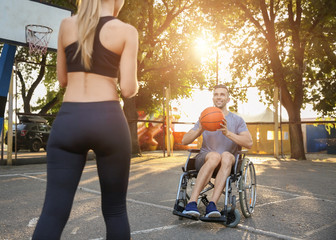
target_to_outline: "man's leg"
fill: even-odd
[[[225,186],[227,177],[230,175],[232,167],[235,162],[235,160],[234,155],[228,152],[224,152],[221,156],[221,166],[217,174],[215,181],[215,185],[214,190],[212,195],[211,200],[216,204],[220,197],[222,193]]]
[[[197,200],[200,193],[206,185],[210,180],[214,171],[218,165],[219,165],[221,160],[221,156],[219,153],[215,152],[209,152],[205,157],[204,163],[203,165],[199,171],[197,176],[195,185],[192,192],[189,202],[191,204],[188,204],[184,212],[186,214],[188,214],[197,217],[200,215],[197,209]]]

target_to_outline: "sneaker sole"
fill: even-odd
[[[200,217],[200,213],[196,211],[187,211],[185,210],[181,213],[195,217]]]
[[[205,215],[205,217],[210,218],[217,218],[221,217],[221,215],[219,211],[214,211],[212,212],[211,212]]]

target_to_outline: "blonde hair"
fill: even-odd
[[[81,55],[82,63],[87,71],[90,69],[92,64],[91,60],[92,56],[95,31],[99,21],[101,8],[101,0],[77,0],[78,10],[77,18],[78,30],[78,48],[75,57],[80,51]]]

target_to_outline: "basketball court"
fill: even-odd
[[[163,158],[161,152],[147,153],[142,157],[132,159],[130,180],[127,200],[132,239],[176,239],[180,240],[191,239],[321,239],[334,239],[336,234],[336,190],[334,184],[336,169],[336,158],[328,159],[311,159],[307,161],[284,160],[280,161],[272,158],[252,158],[257,170],[257,203],[254,215],[248,219],[242,218],[237,228],[227,228],[221,224],[179,219],[172,213],[181,168],[185,162],[187,151],[175,152],[173,157]],[[44,54],[48,51],[56,51],[58,30],[61,20],[71,15],[69,10],[31,0],[4,0],[0,9],[0,22],[3,23],[0,33],[0,42],[5,43],[0,60],[0,121],[1,131],[17,47],[22,46],[29,47],[32,54]],[[18,166],[0,166],[0,240],[30,239],[41,211],[44,198],[46,182],[46,164]],[[96,240],[104,239],[105,229],[100,207],[100,190],[95,161],[88,161],[78,189],[70,218],[61,239],[81,240],[85,239]]]
[[[290,239],[319,239],[323,240],[334,239],[336,232],[336,190],[333,182],[336,170],[336,155],[327,156],[309,155],[307,161],[283,160],[277,160],[271,157],[263,157],[251,156],[257,171],[257,202],[255,212],[249,220],[242,217],[240,222],[236,228],[227,228],[221,224],[187,220],[179,220],[177,216],[172,214],[181,169],[186,159],[186,151],[174,152],[173,157],[163,158],[161,152],[148,152],[141,157],[132,159],[130,179],[127,201],[129,218],[133,240],[164,239],[175,239],[179,240],[190,239]],[[46,181],[46,164],[18,166],[0,166],[0,213],[1,217],[0,232],[0,239],[16,240],[21,239],[30,239],[39,216],[44,198]],[[100,207],[100,190],[95,161],[89,161],[86,166],[75,199],[71,215],[61,239],[70,240],[100,240],[105,239],[105,229]],[[224,203],[221,199],[219,206]]]

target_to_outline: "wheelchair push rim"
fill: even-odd
[[[256,200],[256,175],[254,166],[252,162],[248,159],[244,159],[243,163],[241,167],[241,176],[239,184],[239,198],[242,214],[247,218],[249,218],[254,211]]]

